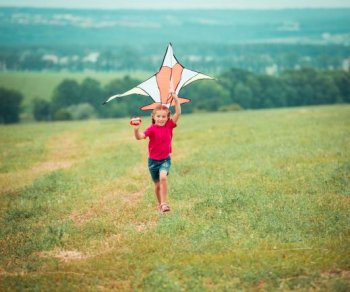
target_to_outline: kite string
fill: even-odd
[[[169,108],[170,108],[173,101],[174,86],[173,81],[173,54],[172,52],[171,63],[171,68],[170,83],[170,89],[169,87],[170,93],[170,103]]]
[[[173,101],[173,98],[174,88],[172,75],[171,73],[170,86],[170,98],[171,96],[170,103],[170,107]]]

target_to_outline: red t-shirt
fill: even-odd
[[[173,129],[177,126],[172,119],[169,119],[164,126],[160,126],[153,124],[144,131],[144,135],[149,138],[148,151],[149,149],[149,158],[156,160],[161,160],[165,159],[170,155],[171,151],[171,145],[173,133]]]

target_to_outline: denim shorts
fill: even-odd
[[[148,158],[148,167],[153,181],[155,182],[159,182],[159,177],[160,171],[165,170],[167,173],[168,176],[170,170],[171,164],[171,159],[169,155],[169,157],[163,160],[154,160],[150,158]]]

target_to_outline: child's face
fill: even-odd
[[[168,119],[168,112],[165,110],[158,110],[154,113],[153,118],[154,120],[156,125],[160,126],[164,126]]]

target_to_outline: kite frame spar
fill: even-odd
[[[169,43],[164,56],[162,64],[158,72],[143,82],[131,89],[121,94],[114,95],[108,98],[103,104],[105,104],[116,98],[134,94],[142,95],[151,97],[153,99],[154,103],[141,107],[140,110],[151,110],[160,104],[169,107],[174,104],[171,94],[173,91],[178,95],[181,88],[195,81],[203,79],[214,79],[214,78],[199,72],[187,69],[177,60],[173,53],[172,43]],[[179,97],[180,104],[192,101],[189,99]]]

